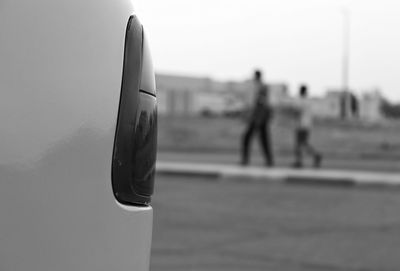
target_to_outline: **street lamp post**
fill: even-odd
[[[350,46],[350,13],[348,9],[344,7],[342,11],[343,15],[343,53],[342,66],[343,64],[342,71],[342,84],[343,90],[348,91],[349,89],[349,68]]]
[[[350,54],[350,11],[345,7],[342,8],[343,22],[343,39],[342,72],[342,81],[343,99],[342,118],[347,118],[350,112],[349,85],[349,76]]]

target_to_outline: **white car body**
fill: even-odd
[[[0,210],[0,271],[91,271],[148,270],[151,246],[152,224],[152,208],[148,206],[131,206],[118,203],[114,196],[111,181],[111,164],[121,88],[125,35],[128,19],[134,12],[130,0],[0,0]]]

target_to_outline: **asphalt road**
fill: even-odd
[[[300,185],[255,182],[247,180],[225,180],[158,176],[153,204],[154,210],[154,225],[151,270],[267,270],[292,271],[315,270],[339,271],[400,270],[400,190]]]

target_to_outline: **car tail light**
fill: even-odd
[[[155,78],[149,49],[142,26],[136,17],[133,16],[129,19],[126,32],[124,58],[122,82],[119,109],[116,130],[112,162],[112,185],[114,194],[117,200],[123,204],[136,205],[149,205],[153,193],[157,144],[157,108]]]

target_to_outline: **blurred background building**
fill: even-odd
[[[240,113],[243,109],[245,105],[245,97],[251,90],[252,86],[250,81],[231,81],[223,82],[204,77],[179,76],[175,75],[157,74],[158,103],[158,110],[160,115],[204,115],[208,116],[219,115],[235,115]],[[343,91],[339,89],[328,89],[324,96],[312,97],[310,98],[312,110],[316,118],[325,119],[339,119],[358,120],[372,122],[376,122],[383,119],[381,108],[382,98],[378,89],[374,89],[361,91],[362,95],[356,95],[351,91]],[[298,98],[297,95],[290,95],[289,86],[281,81],[276,83],[268,83],[272,104],[276,107],[283,107],[295,104]],[[294,89],[292,93],[298,92]]]

